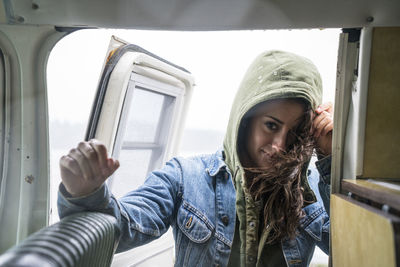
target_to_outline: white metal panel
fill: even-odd
[[[4,24],[7,23],[6,11],[4,7],[4,4],[1,4],[0,7],[0,24]]]
[[[47,225],[48,221],[49,191],[49,166],[47,100],[46,85],[46,65],[49,53],[54,45],[65,33],[56,32],[53,27],[11,26],[1,25],[0,30],[0,46],[4,54],[6,72],[5,99],[3,111],[5,117],[3,147],[3,165],[1,177],[2,183],[0,210],[0,224],[3,229],[0,233],[0,253],[6,249],[18,243],[30,234]]]
[[[134,249],[134,252],[128,251],[114,255],[114,257],[111,267],[124,267],[128,266],[133,267],[153,267],[160,266],[164,267],[173,266],[174,262],[174,242],[172,236],[172,230],[170,229],[169,231],[157,240],[150,243],[144,246],[138,247]]]
[[[355,72],[357,66],[358,54],[358,44],[355,42],[349,42],[348,34],[343,32],[340,36],[337,70],[337,75],[335,101],[334,114],[334,125],[332,151],[331,184],[331,192],[336,193],[340,191],[340,182],[344,174],[343,167],[343,162],[344,158],[343,151],[346,144],[351,145],[353,140],[347,132],[346,125],[348,125],[349,113],[351,113],[353,108],[351,98],[352,91],[357,81],[357,76]],[[355,164],[351,163],[347,166],[352,168]],[[350,176],[345,178],[350,179]]]
[[[343,27],[347,28],[369,26],[392,26],[400,24],[400,1],[394,0],[338,0],[334,1],[306,0],[299,1],[287,0],[196,0],[189,1],[179,0],[160,0],[152,1],[130,0],[85,0],[37,0],[33,2],[29,0],[4,0],[5,5],[10,6],[8,19],[9,23],[59,25],[57,26],[76,27],[133,28],[138,29],[199,30],[266,29],[307,28],[334,28]]]
[[[340,181],[343,179],[355,179],[362,174],[365,136],[365,128],[368,85],[371,46],[372,28],[365,28],[361,30],[360,43],[352,43],[348,42],[346,34],[341,35],[339,51],[335,105],[333,145],[332,176],[332,193],[339,193],[340,189]],[[357,74],[353,73],[357,70]]]
[[[354,142],[347,142],[344,150],[345,156],[343,162],[344,177],[357,177],[362,176],[364,156],[365,132],[366,120],[369,74],[372,39],[372,28],[365,28],[361,30],[359,58],[359,75],[355,89],[352,92],[352,101],[354,106],[353,113],[349,114],[349,120],[346,128],[348,133],[352,133]],[[349,167],[350,162],[354,162],[355,166],[352,168]],[[352,172],[348,172],[351,168]]]

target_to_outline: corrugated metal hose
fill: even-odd
[[[109,215],[93,212],[86,212],[72,215],[55,224],[40,230],[30,236],[20,244],[10,249],[0,256],[0,266],[37,267],[58,266],[62,267],[77,266],[83,267],[94,266],[99,267],[106,266],[110,266],[113,255],[118,244],[120,232],[116,219]]]

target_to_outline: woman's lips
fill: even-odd
[[[264,150],[266,149],[262,149],[260,150],[261,152],[259,160],[259,164],[264,166],[269,164],[270,158],[271,158],[271,154],[270,151]]]

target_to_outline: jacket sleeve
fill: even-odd
[[[322,233],[321,240],[317,242],[317,246],[323,251],[327,254],[329,254],[329,244],[330,222],[330,216],[329,218],[330,210],[330,184],[331,162],[331,156],[328,156],[319,160],[315,164],[318,170],[319,174],[318,190],[322,200],[325,210],[325,211],[321,218],[321,227],[322,227],[321,231]]]
[[[64,185],[60,184],[58,196],[58,209],[60,218],[79,212],[86,211],[96,211],[106,213],[114,216],[117,220],[119,224],[121,232],[121,238],[116,252],[120,252],[145,244],[159,237],[167,231],[172,222],[175,215],[175,207],[181,195],[181,182],[182,173],[180,165],[177,160],[173,159],[167,163],[161,170],[152,172],[147,178],[144,184],[137,189],[117,200],[111,193],[109,189],[105,184],[90,195],[78,198],[72,198],[70,194],[66,191]]]
[[[331,155],[326,157],[319,160],[315,163],[317,168],[320,175],[320,179],[318,185],[319,190],[325,209],[329,216],[330,212],[330,190],[331,168]]]

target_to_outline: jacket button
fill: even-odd
[[[248,256],[248,261],[250,262],[254,262],[255,261],[255,257],[251,256]]]
[[[224,216],[223,215],[221,219],[223,223],[226,227],[229,223],[229,217],[225,215]]]

